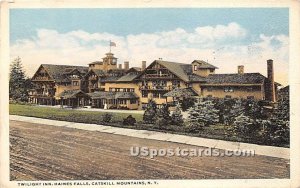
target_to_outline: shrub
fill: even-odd
[[[180,108],[179,107],[178,105],[175,109],[176,110],[172,113],[171,118],[172,124],[175,125],[182,126],[184,122],[183,119]]]
[[[187,111],[187,110],[195,105],[196,99],[194,98],[185,98],[185,99],[180,101],[180,106],[181,104],[182,111]]]
[[[153,123],[156,115],[157,109],[157,107],[155,101],[154,101],[151,99],[150,99],[145,111],[143,117],[143,121],[146,123]]]
[[[102,117],[102,121],[107,123],[111,121],[112,119],[112,117],[113,115],[109,113],[105,113]]]
[[[167,105],[164,104],[161,109],[158,110],[155,117],[155,122],[154,122],[156,126],[160,129],[170,124],[171,120],[170,116],[170,112]]]
[[[127,116],[127,117],[123,119],[123,125],[134,125],[136,123],[136,119],[131,116],[133,115],[131,115]]]
[[[233,131],[234,135],[240,135],[244,137],[249,137],[253,138],[254,137],[258,137],[258,133],[260,129],[261,128],[259,123],[251,118],[250,116],[246,116],[244,113],[242,114],[236,118],[233,124]]]

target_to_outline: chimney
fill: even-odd
[[[238,68],[238,74],[244,74],[244,66],[243,65],[239,65]]]
[[[146,61],[142,61],[142,71],[146,69]]]
[[[124,68],[125,70],[129,70],[129,61],[125,61],[124,64]]]
[[[271,59],[267,60],[267,73],[268,81],[268,85],[269,95],[271,95],[267,97],[271,102],[275,102],[276,98],[275,100],[275,91],[274,76],[273,61],[274,60]]]
[[[117,65],[120,66],[117,68],[122,69],[122,64]]]

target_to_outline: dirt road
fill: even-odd
[[[80,130],[69,128],[44,125],[15,121],[10,121],[10,162],[11,180],[86,180],[91,179],[95,180],[118,179],[194,179],[263,178],[289,178],[289,161],[282,159],[263,156],[247,157],[159,157],[152,159],[146,157],[130,156],[130,146],[145,146],[151,148],[199,148],[192,146],[181,144],[136,138],[111,134]]]

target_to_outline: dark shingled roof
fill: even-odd
[[[219,68],[211,64],[209,64],[209,63],[202,60],[194,60],[192,63],[196,62],[197,63],[201,66],[198,66],[198,69],[217,69]]]
[[[130,82],[134,80],[138,75],[138,74],[134,72],[131,72],[121,77],[116,81],[120,82]]]
[[[139,97],[133,92],[120,92],[104,91],[100,91],[98,92],[88,93],[89,96],[93,99],[98,99],[102,98],[111,99],[135,99]]]
[[[80,94],[86,95],[83,91],[79,90],[64,90],[64,91],[56,96],[56,97],[61,98],[61,97],[65,99],[72,98],[76,98],[77,95]]]
[[[206,84],[262,84],[266,78],[266,77],[259,73],[246,73],[242,74],[212,74],[205,78]]]
[[[141,68],[139,67],[132,67],[126,71],[128,72],[126,73],[133,72],[140,72],[141,70]]]
[[[104,76],[105,74],[106,73],[102,70],[94,69],[89,70],[93,72],[98,76]]]
[[[65,74],[74,70],[75,69],[76,69],[83,75],[85,75],[88,71],[88,67],[80,66],[61,65],[59,65],[47,64],[43,64],[40,66],[43,66],[53,79],[57,82],[65,82],[69,81],[69,80]]]
[[[189,79],[188,75],[186,71],[186,66],[187,64],[180,63],[174,62],[165,61],[159,60],[154,60],[158,63],[162,65],[168,69],[170,71],[183,80],[187,82],[189,81]],[[190,64],[189,66],[191,66]]]
[[[89,63],[89,65],[92,64],[102,64],[104,62],[99,61],[95,61],[91,63]]]
[[[186,97],[197,96],[197,93],[191,88],[177,88],[173,90],[168,92],[169,93],[164,94],[165,97]]]
[[[152,63],[156,62],[161,65],[165,67],[174,74],[184,81],[187,82],[192,81],[190,82],[200,81],[204,81],[204,77],[199,76],[195,74],[193,74],[192,67],[192,65],[190,64],[180,63],[167,61],[157,60],[156,60]],[[205,62],[204,61],[203,67],[206,66],[210,68],[218,68],[216,67]],[[194,61],[198,61],[200,60],[196,60]]]

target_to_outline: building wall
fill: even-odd
[[[231,96],[231,98],[241,98],[254,97],[254,99],[260,100],[264,99],[264,94],[262,91],[263,86],[261,85],[257,85],[259,86],[230,86],[201,86],[202,89],[201,94],[201,95],[205,97],[212,96],[210,97],[224,98],[227,96]]]
[[[198,69],[198,67],[196,71],[194,68],[194,66],[198,66],[196,67],[200,66],[197,62],[193,62],[195,63],[192,63],[192,67],[193,73],[194,73],[200,76],[205,77],[206,77],[210,74],[214,74],[215,72],[215,70],[213,69]]]

